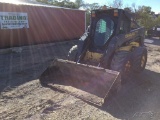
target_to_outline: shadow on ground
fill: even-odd
[[[71,47],[77,43],[77,41],[72,41],[74,42],[54,43],[46,44],[27,46],[22,47],[22,52],[13,52],[2,54],[0,54],[0,82],[1,80],[0,87],[0,92],[2,92],[4,90],[19,86],[20,85],[32,80],[38,79],[43,72],[49,65],[53,60],[55,58],[67,59],[67,54]]]
[[[137,116],[139,120],[140,119],[144,119],[147,120],[159,114],[160,108],[160,95],[159,97],[160,89],[160,73],[157,73],[149,70],[145,70],[143,73],[138,76],[134,76],[136,77],[132,78],[132,81],[128,82],[124,85],[122,87],[118,94],[109,101],[108,101],[103,105],[102,110],[103,110],[109,113],[115,117],[121,119],[136,119]]]
[[[160,46],[160,39],[157,37],[153,37],[151,38],[147,38],[143,41],[148,44],[156,45]]]

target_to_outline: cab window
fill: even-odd
[[[102,18],[104,19],[99,19],[97,23],[96,22],[96,27],[94,37],[94,44],[97,46],[102,46],[106,43],[113,33],[114,29],[114,21],[113,23],[112,19],[108,18]]]

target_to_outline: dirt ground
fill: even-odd
[[[67,57],[67,52],[72,45],[76,44],[76,41],[70,42],[66,42],[58,44],[36,45],[28,47],[17,48],[13,49],[9,49],[5,51],[0,50],[0,81],[1,79],[0,88],[0,120],[43,120],[45,119],[50,120],[111,120],[121,119],[126,120],[156,120],[160,119],[160,53],[160,40],[156,38],[151,39],[145,39],[145,44],[148,50],[148,58],[147,65],[145,70],[142,74],[135,76],[122,87],[118,94],[108,101],[101,107],[94,106],[68,94],[51,88],[41,86],[38,79],[40,75],[53,59],[56,57],[64,59]]]

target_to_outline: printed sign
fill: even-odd
[[[0,12],[0,29],[14,29],[25,28],[29,28],[28,20],[28,16],[27,13],[15,12]]]

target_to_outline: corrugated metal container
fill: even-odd
[[[73,39],[78,38],[84,33],[85,29],[85,11],[69,9],[50,7],[39,6],[23,5],[18,5],[6,3],[0,3],[0,12],[20,12],[27,13],[28,15],[29,28],[13,29],[0,29],[0,48],[4,48],[9,47],[26,45],[46,43],[60,41],[69,40]]]

